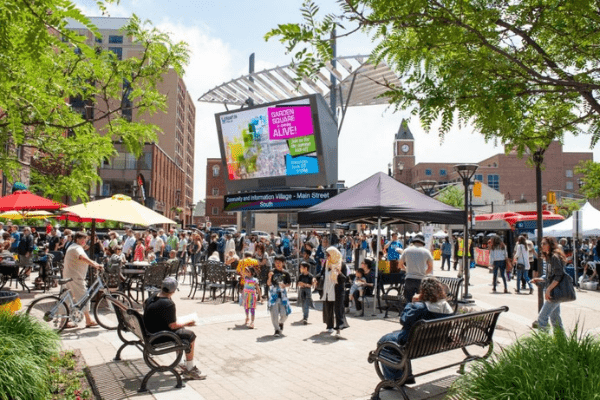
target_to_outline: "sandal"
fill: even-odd
[[[249,329],[254,329],[254,323],[250,323],[248,326]]]
[[[93,321],[88,324],[86,323],[85,327],[87,328],[99,326],[98,325],[96,322]]]
[[[79,327],[77,326],[79,325],[69,322],[68,322],[65,327],[65,329],[71,329]]]

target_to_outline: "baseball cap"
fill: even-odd
[[[162,291],[166,293],[172,293],[176,290],[178,286],[178,282],[175,278],[171,277],[168,277],[163,280],[162,285]]]

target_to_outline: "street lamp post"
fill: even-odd
[[[188,203],[188,207],[190,210],[190,221],[188,225],[188,226],[193,224],[193,215],[196,205],[197,204],[192,203]]]
[[[392,177],[392,163],[388,163],[388,176]]]
[[[418,181],[417,184],[421,189],[423,193],[430,197],[431,197],[436,185],[437,185],[437,181],[433,180],[424,180],[422,181]]]
[[[457,172],[462,179],[464,188],[464,219],[463,242],[463,256],[462,254],[463,261],[463,270],[465,285],[463,297],[463,302],[471,302],[471,296],[468,292],[470,271],[470,266],[466,263],[468,263],[469,240],[468,231],[469,189],[470,181],[479,166],[475,164],[459,164],[454,166],[455,171]]]

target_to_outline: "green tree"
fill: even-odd
[[[538,209],[538,231],[541,236],[541,174],[545,152],[552,140],[562,140],[565,133],[590,133],[592,147],[600,137],[600,53],[596,50],[600,37],[600,5],[592,0],[565,1],[561,0],[484,1],[478,0],[449,1],[431,0],[339,0],[340,13],[319,17],[319,7],[312,0],[306,0],[302,7],[303,23],[283,24],[267,33],[266,38],[277,37],[285,44],[300,75],[313,76],[332,57],[331,42],[334,29],[346,36],[360,30],[370,36],[375,45],[369,60],[374,63],[384,62],[400,76],[401,85],[379,82],[388,89],[385,95],[396,109],[411,109],[428,131],[438,118],[441,122],[438,133],[442,141],[456,121],[459,127],[471,123],[486,139],[502,143],[522,156],[526,154],[536,169],[536,185]]]
[[[576,134],[589,125],[593,144],[600,138],[600,106],[598,99],[600,84],[600,52],[596,51],[600,38],[600,8],[596,1],[527,0],[516,2],[490,2],[475,0],[444,2],[437,0],[339,0],[342,13],[318,18],[319,9],[315,2],[308,0],[302,6],[303,23],[281,25],[267,33],[266,39],[276,36],[285,44],[300,75],[314,75],[331,57],[331,33],[335,27],[349,25],[344,35],[360,30],[370,35],[375,45],[370,57],[373,63],[384,62],[401,77],[402,85],[395,86],[387,82],[378,82],[387,87],[390,103],[400,109],[414,108],[426,130],[440,117],[439,133],[441,137],[449,131],[455,121],[462,125],[470,122],[487,138],[502,138],[507,131],[513,137],[545,135],[550,131],[555,139],[569,130]]]
[[[590,199],[594,199],[600,197],[600,164],[589,160],[581,162],[576,168],[575,172],[579,174],[583,174],[585,178],[582,181],[582,186],[580,187],[580,191],[586,198]]]
[[[458,187],[453,185],[454,186],[448,186],[441,190],[435,197],[439,201],[441,202],[459,209],[464,209],[464,190]]]
[[[102,51],[87,43],[86,37],[66,28],[69,20],[79,22],[95,35],[99,35],[96,27],[69,0],[47,0],[33,1],[5,0],[0,8],[0,84],[0,169],[11,177],[23,167],[17,153],[23,147],[31,148],[34,154],[31,164],[31,187],[55,198],[65,196],[86,199],[90,185],[99,182],[97,167],[116,153],[113,141],[122,142],[128,150],[137,156],[141,155],[144,143],[156,140],[157,127],[144,122],[130,122],[123,111],[135,110],[137,114],[148,115],[165,109],[166,99],[156,88],[164,73],[172,68],[181,74],[188,59],[188,47],[184,42],[173,43],[169,37],[133,15],[122,33],[142,45],[143,49],[137,57],[120,60],[111,52]],[[98,1],[99,10],[104,12],[105,2]],[[103,126],[99,131],[95,124]]]

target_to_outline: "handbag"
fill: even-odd
[[[551,291],[551,301],[556,303],[575,301],[576,299],[576,295],[573,283],[573,279],[567,273],[563,273],[563,276],[556,287]]]
[[[525,267],[524,262],[521,262],[520,263],[518,259],[517,262],[516,267],[517,271],[524,271],[525,269]],[[519,258],[523,261],[523,249],[524,248],[520,247],[521,249],[521,255]],[[524,246],[525,245],[519,244],[519,246]]]

